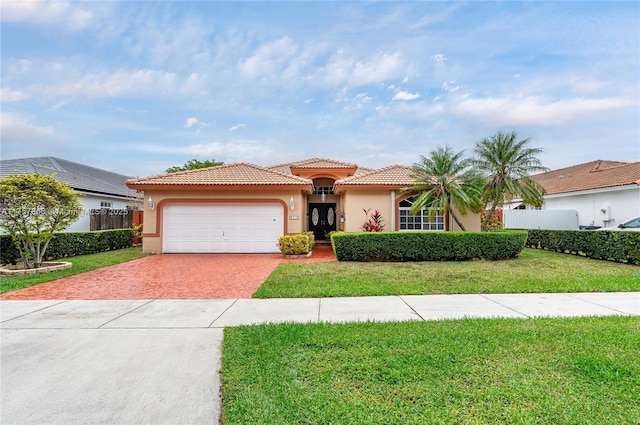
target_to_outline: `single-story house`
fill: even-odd
[[[153,253],[169,253],[278,252],[277,239],[282,235],[313,231],[317,240],[325,240],[328,233],[335,230],[358,232],[365,221],[365,210],[379,210],[387,231],[418,230],[442,231],[457,230],[455,223],[449,216],[438,215],[430,222],[425,211],[415,216],[408,214],[413,195],[403,190],[412,185],[411,167],[395,165],[379,169],[372,169],[329,159],[315,158],[266,168],[248,163],[235,163],[214,167],[128,180],[126,185],[131,189],[144,191],[145,215],[143,251]],[[478,215],[471,214],[461,217],[467,230],[479,230],[480,222]]]
[[[578,212],[578,225],[585,226],[614,227],[628,219],[640,215],[640,162],[625,162],[600,160],[572,166],[532,176],[533,179],[544,187],[546,191],[542,210],[574,210]]]
[[[37,173],[45,175],[55,174],[56,179],[69,185],[80,195],[79,199],[83,205],[83,209],[78,220],[69,226],[66,231],[89,231],[91,210],[112,210],[137,209],[135,205],[137,198],[137,192],[128,188],[124,182],[131,177],[54,157],[36,157],[32,158],[0,160],[0,178],[12,175]]]

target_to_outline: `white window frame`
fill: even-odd
[[[399,205],[405,202],[413,203],[413,197],[409,197],[401,200],[398,207],[399,227],[399,231],[446,231],[446,217],[437,210],[433,220],[434,221],[429,221],[429,209],[423,207],[418,214],[412,215],[409,211],[411,207],[403,206]],[[416,223],[416,218],[419,219],[419,223]],[[403,222],[403,218],[407,219]],[[411,226],[414,228],[407,228]]]

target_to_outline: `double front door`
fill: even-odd
[[[336,230],[336,203],[309,203],[309,221],[308,225],[309,231],[313,232],[316,240],[327,240],[329,232]]]

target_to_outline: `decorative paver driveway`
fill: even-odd
[[[95,300],[100,299],[200,299],[223,298],[249,298],[281,262],[296,261],[300,262],[335,261],[332,250],[326,246],[314,249],[313,256],[307,259],[288,260],[277,254],[169,254],[148,256],[140,259],[68,277],[3,294],[0,299],[4,300],[73,299]]]

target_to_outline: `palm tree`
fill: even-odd
[[[477,142],[475,149],[475,158],[471,163],[485,179],[483,198],[485,205],[491,204],[491,208],[481,225],[481,229],[484,231],[496,208],[515,198],[521,198],[526,204],[539,207],[543,204],[545,191],[542,186],[530,178],[531,174],[549,171],[536,156],[542,152],[542,148],[529,148],[530,139],[518,140],[516,132],[499,132],[495,135]]]
[[[463,151],[456,153],[448,146],[444,148],[440,147],[431,151],[429,158],[422,156],[420,162],[414,165],[411,177],[415,180],[415,184],[407,190],[419,193],[414,200],[410,213],[415,215],[424,207],[429,208],[429,215],[431,219],[439,209],[445,215],[450,212],[454,220],[462,231],[466,230],[456,214],[455,210],[464,215],[469,211],[479,212],[481,209],[482,183],[475,172],[470,168],[470,160],[463,158]]]

